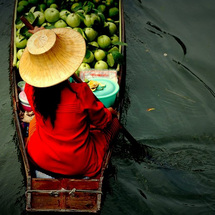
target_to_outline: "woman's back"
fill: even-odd
[[[94,124],[98,128],[102,129],[111,121],[112,117],[110,112],[104,108],[102,103],[96,101],[87,84],[77,84],[73,83],[71,86],[72,91],[68,88],[63,89],[61,96],[61,100],[56,112],[56,119],[54,123],[54,129],[49,118],[44,121],[42,115],[35,111],[33,98],[33,87],[29,85],[26,85],[25,91],[29,101],[35,113],[37,123],[36,130],[31,137],[27,147],[28,153],[36,164],[43,169],[57,173],[68,175],[80,175],[91,176],[95,174],[100,170],[104,154],[107,147],[107,142],[102,131],[98,130],[99,129],[90,132],[90,124]]]

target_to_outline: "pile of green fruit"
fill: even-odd
[[[18,67],[20,59],[28,39],[31,35],[26,27],[19,18],[23,15],[34,26],[42,26],[48,29],[55,28],[63,28],[61,27],[71,28],[79,32],[83,36],[86,41],[87,49],[85,57],[81,65],[76,73],[78,74],[80,70],[83,70],[91,68],[100,69],[116,69],[118,65],[123,63],[123,57],[119,50],[120,45],[127,45],[119,41],[119,0],[93,0],[89,1],[79,0],[19,0],[17,4],[16,34],[15,43],[17,49],[16,56],[16,66]]]

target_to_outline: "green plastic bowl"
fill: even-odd
[[[103,103],[106,108],[111,107],[114,103],[116,99],[116,96],[119,90],[119,86],[116,82],[106,78],[94,78],[90,80],[93,80],[98,81],[100,83],[106,85],[106,87],[102,90],[97,90],[93,92],[96,97]]]
[[[18,84],[17,84],[20,91],[23,91],[25,86],[25,81],[19,81]]]

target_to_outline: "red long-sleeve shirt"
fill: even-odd
[[[90,130],[90,124],[94,124],[97,128],[102,129],[106,127],[111,122],[112,118],[110,111],[105,108],[102,103],[96,100],[92,92],[86,83],[72,83],[71,85],[73,92],[67,88],[62,91],[61,100],[56,113],[55,127],[53,128],[49,118],[44,122],[42,117],[35,109],[33,105],[33,87],[27,84],[25,86],[25,92],[29,102],[35,114],[36,120],[36,130],[31,137],[28,143],[27,148],[28,153],[34,162],[43,169],[57,173],[68,175],[82,175],[90,177],[94,175],[100,170],[105,152],[108,146],[106,139],[102,130]]]

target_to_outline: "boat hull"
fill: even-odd
[[[20,106],[18,95],[17,83],[21,80],[18,70],[14,65],[14,52],[15,54],[14,40],[16,32],[15,33],[15,22],[12,31],[10,53],[10,76],[14,117],[17,132],[19,147],[23,159],[26,181],[26,190],[25,194],[26,198],[26,210],[30,212],[81,212],[96,213],[101,209],[102,195],[102,191],[105,174],[109,164],[112,150],[111,146],[104,158],[101,173],[94,178],[88,179],[62,178],[51,179],[43,178],[36,178],[34,172],[35,170],[29,161],[25,148],[26,139],[23,124],[19,118]],[[123,99],[125,80],[125,64],[119,67],[117,72],[118,74],[118,81],[120,88],[115,105],[120,113],[121,110]],[[120,0],[120,40],[125,43],[124,28],[124,22],[122,1]],[[121,53],[125,56],[125,48],[121,45]],[[14,15],[14,21],[16,18],[16,10],[17,4],[15,4]]]

